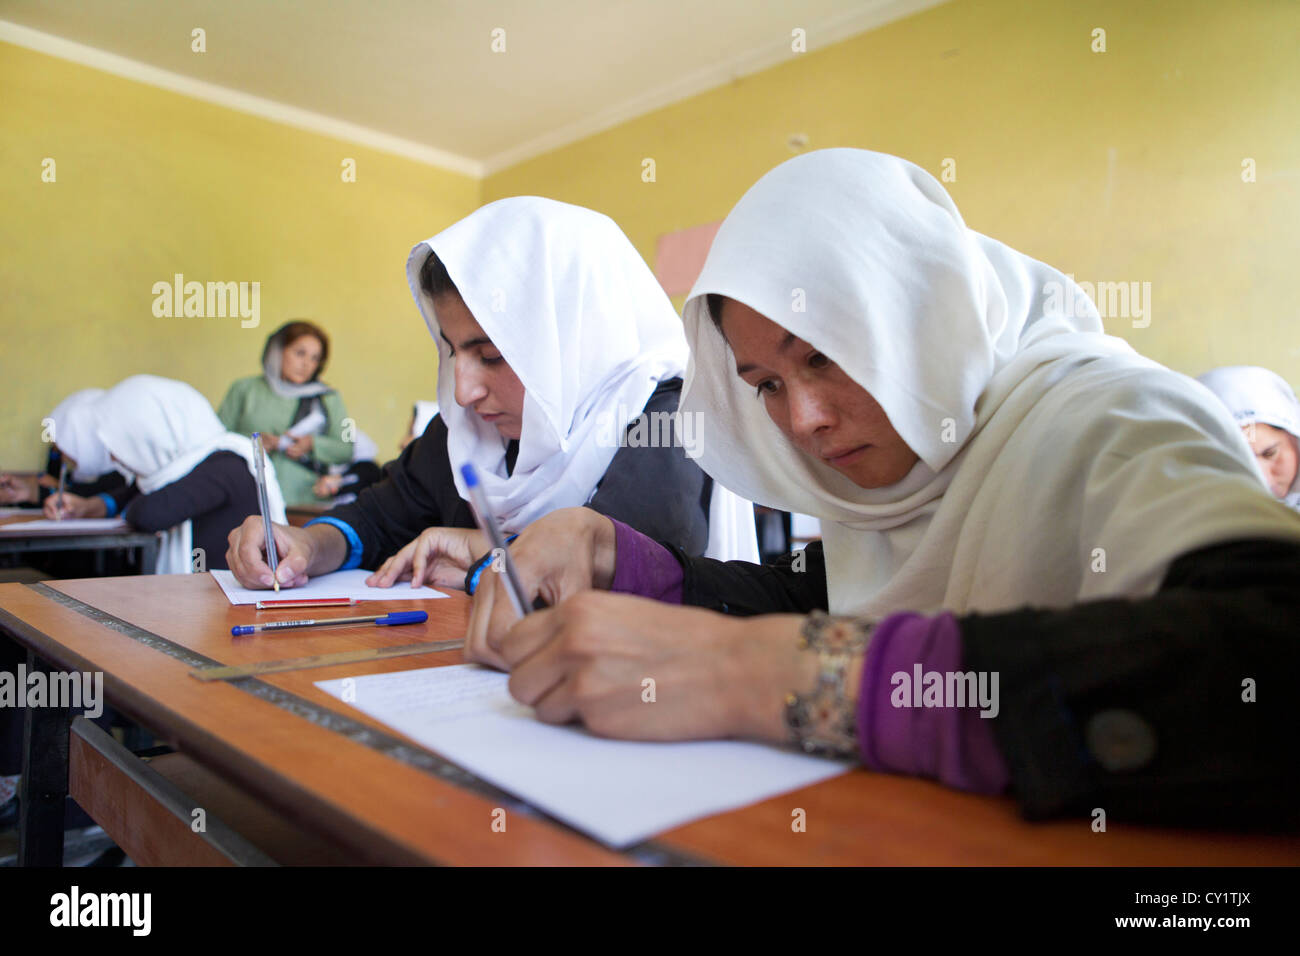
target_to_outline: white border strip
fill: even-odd
[[[485,175],[484,164],[475,160],[325,115],[179,74],[0,19],[0,40],[35,51],[193,98],[293,127],[343,140],[479,179]]]
[[[948,2],[944,0],[872,0],[861,9],[818,23],[793,23],[792,27],[804,26],[807,31],[807,53],[792,54],[788,36],[769,45],[687,75],[662,87],[493,155],[483,162],[485,174],[490,175],[691,97],[725,85],[740,77],[754,74],[870,30]]]

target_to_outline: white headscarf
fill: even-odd
[[[808,153],[774,169],[749,190],[722,224],[684,312],[692,353],[680,409],[704,413],[710,432],[700,463],[708,473],[757,502],[822,519],[831,610],[877,617],[896,611],[994,611],[1027,604],[1062,606],[1091,597],[1153,594],[1172,558],[1202,545],[1255,536],[1300,538],[1300,522],[1261,491],[1246,441],[1193,382],[1137,355],[1122,340],[1104,335],[1096,309],[1064,274],[968,229],[942,186],[923,169],[895,157],[849,148]],[[921,459],[903,479],[887,488],[863,489],[832,468],[799,452],[772,423],[755,391],[736,376],[731,350],[708,316],[706,293],[719,293],[749,306],[822,351],[880,404],[897,432]]]
[[[1234,366],[1214,369],[1198,377],[1198,381],[1211,390],[1224,404],[1240,428],[1258,423],[1282,429],[1300,441],[1300,403],[1290,385],[1277,374],[1265,368],[1252,366]],[[1293,508],[1300,508],[1300,468],[1284,500]]]
[[[617,437],[609,436],[609,413],[620,408],[630,423],[640,413],[659,382],[682,376],[688,356],[680,318],[640,255],[612,219],[588,209],[538,197],[515,197],[492,202],[434,237],[414,246],[406,265],[412,294],[439,349],[438,406],[448,430],[448,451],[458,492],[468,498],[458,466],[473,462],[495,512],[507,532],[516,532],[553,510],[587,503],[618,449]],[[492,426],[455,401],[454,364],[440,335],[433,303],[420,287],[419,273],[431,250],[440,258],[466,306],[525,387],[520,445],[512,474],[505,472],[506,442]]]
[[[142,493],[149,494],[186,476],[203,460],[216,451],[231,451],[243,457],[255,479],[256,467],[251,437],[226,431],[207,400],[191,386],[181,382],[148,375],[138,375],[126,379],[108,391],[99,402],[97,435],[109,452],[138,477],[136,481]],[[164,532],[157,569],[158,573],[191,573],[192,522],[188,520]],[[271,461],[264,456],[267,488],[272,522],[286,522],[284,503]]]
[[[49,416],[52,423],[52,439],[59,449],[77,463],[72,477],[76,482],[87,483],[114,470],[107,450],[94,432],[97,426],[95,409],[99,400],[106,392],[102,389],[87,389],[72,393],[56,406]]]

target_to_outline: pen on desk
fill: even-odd
[[[524,590],[520,581],[505,540],[499,528],[473,466],[469,463],[462,465],[461,471],[480,530],[488,537],[494,551],[503,554],[506,592],[519,618],[525,616],[530,610],[525,600]]]
[[[66,458],[61,458],[60,470],[56,506],[56,519],[61,520],[63,516],[64,496],[64,491],[66,479],[67,467]]]
[[[273,622],[250,625],[238,625],[231,628],[231,636],[240,636],[264,631],[313,627],[363,624],[372,623],[378,626],[393,626],[425,622],[429,615],[424,611],[407,611],[403,612],[391,612],[387,614],[339,618],[315,619]]]
[[[256,466],[256,479],[260,512],[264,527],[267,562],[272,572],[274,589],[278,593],[280,589],[278,578],[278,559],[270,517],[270,509],[266,484],[264,453],[260,432],[255,432],[252,436]]]

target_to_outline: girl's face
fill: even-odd
[[[521,434],[525,390],[521,382],[477,322],[458,294],[447,294],[436,299],[435,308],[442,337],[449,347],[454,365],[455,400],[461,407],[469,409],[494,426],[506,440],[517,440]]]
[[[301,335],[286,346],[282,354],[281,377],[292,384],[305,384],[311,381],[319,368],[323,351],[323,343],[315,335]]]
[[[1254,452],[1274,496],[1280,499],[1285,497],[1295,480],[1300,461],[1300,454],[1297,449],[1297,439],[1285,430],[1261,423],[1242,427],[1243,431]]]
[[[724,299],[721,328],[736,358],[736,373],[756,391],[756,400],[762,401],[770,418],[790,441],[805,454],[825,462],[865,489],[897,484],[919,459],[893,428],[881,406],[830,359],[782,327],[741,303]]]

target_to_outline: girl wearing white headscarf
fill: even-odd
[[[1300,510],[1300,403],[1290,385],[1275,373],[1265,368],[1249,366],[1215,368],[1197,379],[1213,392],[1226,406],[1251,446],[1263,478],[1274,495],[1293,508]]]
[[[286,530],[285,582],[342,567],[378,568],[370,581],[383,587],[404,579],[473,589],[487,549],[468,504],[460,466],[473,464],[502,528],[511,535],[556,508],[587,506],[695,556],[714,545],[732,550],[712,552],[729,557],[757,554],[751,507],[708,479],[694,462],[703,435],[674,415],[688,353],[681,323],[644,261],[611,219],[587,209],[537,197],[515,197],[491,203],[413,249],[405,265],[408,283],[423,320],[438,347],[438,415],[386,470],[386,479],[362,492],[355,503],[337,508],[302,532]],[[246,585],[271,584],[251,526],[246,564],[232,546],[232,567]]]
[[[595,517],[559,512],[526,531],[513,549],[526,587],[560,605],[513,623],[495,581],[476,600],[466,653],[500,655],[512,669],[511,692],[549,722],[579,719],[598,734],[659,739],[742,735],[863,761],[869,768],[937,777],[950,785],[994,793],[1010,787],[1031,817],[1104,808],[1127,819],[1294,821],[1300,802],[1295,745],[1282,699],[1254,704],[1255,673],[1300,674],[1294,624],[1300,614],[1300,519],[1264,493],[1242,433],[1202,389],[1104,334],[1096,309],[1064,274],[967,228],[947,193],[930,174],[894,156],[839,148],[812,153],[778,166],[749,190],[722,225],[684,312],[692,352],[681,409],[702,414],[710,429],[700,464],[717,480],[762,504],[818,517],[825,541],[770,566],[683,559]],[[646,673],[680,693],[639,711],[635,690]],[[581,591],[592,586],[657,598],[661,603]],[[736,621],[699,607],[764,617]]]
[[[117,464],[135,478],[141,494],[126,508],[125,519],[135,527],[162,533],[157,573],[186,573],[225,566],[226,535],[249,515],[259,513],[252,438],[227,431],[206,399],[186,383],[148,375],[127,378],[108,391],[98,403],[96,434]],[[285,507],[273,466],[265,460],[268,498],[273,520],[285,521]],[[201,552],[202,562],[196,562],[196,550]]]
[[[42,504],[49,518],[103,517],[116,515],[136,491],[114,468],[105,449],[94,434],[96,402],[104,395],[104,389],[85,389],[73,393],[60,402],[42,422],[42,436],[50,442],[45,475],[41,477],[0,475],[0,504]],[[58,487],[60,474],[65,463],[70,466],[65,476],[64,493],[61,497],[53,493]]]
[[[246,436],[258,431],[276,466],[287,505],[294,506],[318,503],[312,485],[334,465],[350,463],[355,456],[354,435],[346,429],[347,412],[338,392],[318,378],[328,363],[330,342],[323,328],[300,318],[284,324],[267,338],[262,355],[262,374],[235,380],[216,412],[228,430]]]

